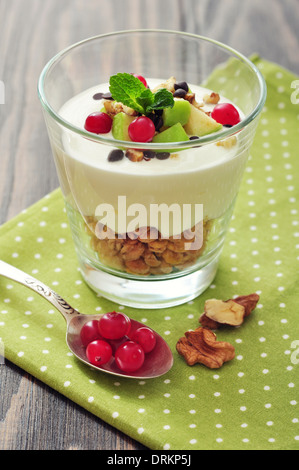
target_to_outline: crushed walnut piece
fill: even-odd
[[[235,356],[235,349],[230,343],[217,341],[216,335],[209,329],[200,327],[192,331],[186,332],[184,337],[180,338],[176,345],[177,352],[183,357],[188,365],[192,366],[197,363],[200,363],[211,369],[219,368],[226,362],[232,360]]]
[[[255,293],[252,294],[238,297],[224,301],[216,299],[210,299],[205,302],[204,311],[199,320],[202,326],[212,329],[217,329],[224,325],[239,326],[244,322],[244,318],[250,315],[255,308],[259,300],[259,295]]]
[[[188,91],[184,97],[184,99],[188,101],[192,104],[195,99],[195,93],[189,92]]]
[[[132,149],[127,149],[125,155],[130,161],[134,162],[138,162],[143,160],[144,156],[144,154],[142,150]]]
[[[229,149],[236,145],[237,141],[237,140],[236,136],[231,136],[227,138],[228,139],[218,141],[216,144],[218,146],[224,147],[225,149]]]
[[[154,93],[158,91],[160,89],[164,88],[171,92],[172,93],[174,93],[175,89],[174,86],[176,82],[176,78],[172,76],[164,82],[158,85],[154,88],[153,88],[152,92]]]
[[[139,114],[135,110],[127,106],[126,106],[120,102],[117,102],[113,100],[104,99],[106,100],[103,100],[103,104],[108,115],[113,118],[118,113],[122,112],[130,116],[136,116]]]
[[[219,102],[220,98],[219,94],[214,92],[210,93],[212,94],[208,94],[204,95],[203,100],[206,104],[217,104]]]
[[[204,106],[204,102],[198,103],[195,98],[195,93],[189,92],[187,92],[184,97],[185,100],[189,101],[190,104],[199,109],[202,111],[203,111],[202,107]]]

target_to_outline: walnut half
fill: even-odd
[[[205,302],[204,311],[199,320],[202,326],[212,329],[217,329],[222,325],[240,326],[243,322],[245,317],[247,317],[255,308],[259,299],[259,295],[255,293],[224,301],[216,299],[210,299]]]
[[[197,363],[201,363],[207,367],[213,369],[219,368],[226,362],[232,360],[235,356],[235,349],[229,342],[218,342],[215,334],[209,329],[200,327],[192,331],[186,332],[184,337],[180,338],[176,345],[177,352],[184,357],[187,364],[191,366]]]

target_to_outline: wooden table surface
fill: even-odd
[[[38,77],[45,63],[58,51],[84,38],[112,31],[141,28],[157,28],[184,31],[204,35],[225,43],[247,55],[258,53],[264,58],[274,61],[298,74],[299,70],[299,0],[38,0],[0,0],[0,43],[1,47],[0,66],[0,79],[5,87],[5,103],[0,103],[0,223],[5,222],[58,186],[58,182],[36,89]],[[97,450],[101,449],[124,450],[144,450],[143,446],[124,435],[6,360],[0,367],[0,450]]]

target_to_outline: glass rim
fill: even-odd
[[[51,106],[45,96],[44,89],[44,84],[48,73],[61,58],[73,50],[85,44],[99,39],[137,33],[148,33],[171,34],[187,37],[207,42],[213,45],[217,46],[230,53],[243,62],[256,74],[260,88],[260,94],[258,102],[254,109],[242,120],[237,124],[230,128],[224,128],[216,133],[211,133],[193,140],[179,142],[159,143],[146,143],[146,148],[164,150],[171,148],[173,150],[180,150],[195,147],[201,144],[213,143],[231,136],[248,126],[260,113],[265,103],[267,94],[266,84],[263,75],[251,60],[241,53],[229,46],[216,40],[204,36],[186,32],[164,29],[131,29],[129,30],[122,30],[93,36],[77,42],[65,48],[51,58],[44,67],[38,79],[38,96],[44,110],[59,124],[73,132],[83,137],[98,143],[113,145],[115,147],[116,143],[123,147],[128,148],[132,148],[132,142],[118,140],[89,132],[82,128],[80,128],[65,120]],[[134,148],[144,150],[145,143],[139,142],[134,142]]]

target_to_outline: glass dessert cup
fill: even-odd
[[[266,98],[265,83],[260,73],[248,59],[225,45],[203,37],[174,31],[150,30],[135,30],[107,34],[91,38],[74,45],[58,54],[46,65],[39,79],[38,89],[49,137],[81,272],[86,282],[95,292],[117,303],[133,307],[155,309],[182,304],[200,295],[212,282],[216,274],[220,256],[260,114]],[[98,93],[109,92],[109,78],[119,72],[136,73],[148,79],[148,84],[164,82],[175,76],[175,82],[186,81],[197,100],[202,98],[201,91],[214,92],[232,102],[240,111],[242,120],[232,127],[224,126],[219,130],[186,141],[145,143],[114,139],[110,134],[95,134],[84,130],[84,120],[90,111],[100,111],[103,105]],[[118,149],[122,159],[111,158]]]

